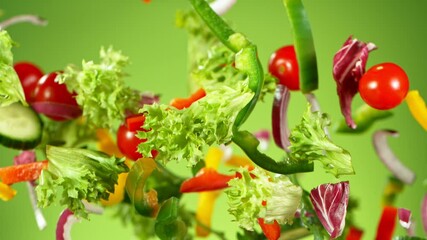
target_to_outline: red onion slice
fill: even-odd
[[[268,130],[261,130],[259,131],[254,133],[254,136],[258,139],[260,143],[258,147],[259,147],[259,150],[264,151],[268,149],[270,137],[270,134]]]
[[[288,106],[290,99],[290,92],[287,87],[280,84],[278,84],[275,92],[272,111],[272,131],[274,140],[277,146],[283,149],[288,152],[289,152],[290,141],[289,140],[290,130],[288,126],[287,116],[287,112]]]
[[[398,210],[398,214],[400,225],[404,228],[408,230],[411,224],[411,211],[407,209],[403,208],[399,208]]]
[[[210,6],[218,15],[222,15],[229,11],[236,2],[238,0],[217,0],[211,3],[210,2]]]
[[[74,119],[82,115],[82,110],[77,106],[68,104],[64,104],[52,102],[35,102],[31,104],[32,108],[37,112],[41,114],[45,114],[50,116],[63,118],[66,119]]]
[[[104,208],[92,203],[85,201],[87,200],[82,200],[83,205],[84,203],[85,208],[88,212],[93,214],[102,215],[104,211]]]
[[[33,184],[31,182],[27,182],[27,188],[29,193],[30,199],[31,204],[33,209],[37,225],[40,231],[46,228],[47,224],[47,223],[43,214],[40,208],[38,207],[37,202],[37,197],[35,192],[35,188]]]
[[[14,164],[16,165],[32,163],[36,161],[36,155],[34,150],[25,150],[27,151],[22,151],[19,155],[14,157]]]
[[[80,221],[69,209],[65,209],[61,214],[58,221],[56,231],[56,240],[71,240],[71,229],[73,224]]]
[[[415,180],[415,173],[402,164],[400,160],[397,158],[389,147],[387,143],[387,136],[398,137],[398,131],[388,130],[379,130],[374,133],[373,138],[373,143],[375,150],[377,154],[381,160],[385,165],[394,175],[398,179],[407,184],[412,184]]]
[[[28,14],[24,14],[26,15],[18,15],[5,20],[1,22],[0,23],[0,29],[5,29],[13,25],[20,23],[26,23],[24,22],[30,23],[34,25],[42,26],[46,26],[48,22],[40,16]]]
[[[427,194],[426,194],[423,200],[421,210],[421,214],[423,226],[425,232],[427,235]]]
[[[159,103],[160,99],[159,95],[149,92],[145,92],[140,95],[141,99],[140,99],[139,103],[141,107],[145,105],[145,104],[150,105],[154,104],[155,103]]]

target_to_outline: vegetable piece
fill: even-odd
[[[225,191],[228,197],[229,213],[233,215],[240,227],[252,231],[256,223],[256,218],[264,218],[266,223],[270,223],[276,220],[279,224],[292,223],[296,211],[301,201],[302,189],[298,186],[293,185],[287,177],[283,175],[279,175],[273,178],[269,176],[267,172],[259,168],[255,168],[250,173],[248,169],[240,168],[238,171],[242,177],[233,179],[229,181],[229,188]],[[268,203],[265,207],[264,201]]]
[[[81,221],[68,209],[64,209],[66,210],[63,210],[58,220],[56,230],[56,240],[71,240],[71,229],[73,224]]]
[[[129,131],[135,131],[139,130],[146,131],[145,129],[141,128],[144,124],[145,120],[145,116],[142,114],[136,114],[138,115],[133,115],[126,117],[126,121],[125,119],[126,125]]]
[[[404,187],[404,183],[400,180],[393,176],[389,177],[388,181],[383,193],[382,200],[382,206],[393,206],[395,201],[398,194],[402,192]]]
[[[91,61],[87,62],[83,60],[81,69],[71,65],[66,68],[63,74],[59,76],[59,83],[65,83],[67,87],[70,91],[77,92],[76,100],[78,104],[83,110],[83,115],[91,126],[103,128],[112,128],[116,121],[120,121],[124,119],[126,110],[136,113],[139,106],[140,94],[136,91],[125,86],[124,79],[125,74],[123,69],[129,62],[128,58],[111,47],[107,49],[101,48],[100,55],[101,61],[98,65]]]
[[[364,231],[353,226],[350,226],[349,232],[348,233],[345,239],[346,240],[358,240],[362,239],[363,232]]]
[[[287,89],[295,91],[300,89],[299,76],[299,69],[295,51],[294,46],[288,45],[289,46],[284,46],[275,51],[270,57],[269,64],[268,62],[269,71],[272,75],[278,79],[280,85],[286,86]]]
[[[78,217],[87,218],[87,213],[81,200],[85,199],[89,202],[96,202],[102,199],[108,200],[109,192],[113,192],[118,179],[118,174],[128,171],[128,169],[124,162],[125,158],[119,159],[112,157],[100,152],[83,149],[47,146],[46,152],[49,163],[48,168],[42,171],[36,191],[38,196],[39,206],[46,207],[53,203],[56,197],[57,187],[62,187],[62,198],[60,202],[63,205],[67,205],[70,210]]]
[[[408,229],[410,229],[409,228],[411,224],[411,215],[412,215],[410,210],[403,208],[398,208],[398,216],[400,224],[403,228]]]
[[[190,97],[186,98],[176,98],[171,100],[170,105],[178,109],[182,109],[187,108],[196,101],[204,97],[205,97],[206,93],[205,92],[201,87],[200,89],[193,93]]]
[[[267,150],[269,145],[270,137],[270,132],[267,130],[260,130],[256,132],[255,131],[254,135],[258,140],[260,142],[259,147],[260,150],[263,151]]]
[[[359,89],[360,95],[367,104],[374,108],[382,110],[392,109],[401,103],[406,97],[409,87],[409,82],[408,77],[403,69],[399,66],[393,63],[381,63],[383,64],[378,64],[372,67],[364,74],[359,83]]]
[[[40,78],[44,75],[41,69],[37,66],[32,63],[28,62],[19,62],[14,64],[14,69],[16,72],[22,85],[25,96],[26,101],[30,103],[33,102],[34,95],[34,91]]]
[[[154,160],[150,158],[142,158],[135,162],[135,163],[129,172],[128,177],[126,181],[126,191],[132,203],[136,209],[138,213],[144,216],[152,217],[156,216],[159,209],[158,201],[157,196],[157,192],[152,189],[146,193],[144,188],[146,183],[147,179],[156,168],[157,166]]]
[[[268,240],[275,240],[279,239],[281,232],[280,226],[276,220],[273,221],[273,223],[265,223],[264,219],[262,218],[258,218],[258,222],[264,234]]]
[[[4,201],[8,201],[12,199],[16,194],[16,190],[13,189],[8,185],[2,182],[0,182],[0,199]]]
[[[345,120],[341,121],[335,130],[336,132],[343,133],[361,133],[365,132],[370,129],[373,124],[377,121],[391,117],[394,114],[390,111],[378,110],[373,108],[366,104],[359,107],[355,112],[352,117],[353,121],[358,127],[354,129],[348,127]]]
[[[41,142],[42,134],[42,123],[38,115],[28,106],[24,106],[20,103],[17,102],[7,106],[0,107],[0,143],[5,146],[10,148],[21,149],[31,149],[37,146]]]
[[[195,177],[188,179],[182,183],[180,190],[181,193],[198,192],[209,191],[222,189],[228,187],[228,182],[236,176],[232,175],[231,176],[218,173],[215,169],[209,168],[204,168],[199,171]]]
[[[425,233],[427,233],[427,194],[425,194],[423,201],[422,199],[421,214],[422,222]]]
[[[288,124],[287,117],[287,112],[288,106],[290,99],[290,93],[287,87],[283,85],[278,85],[276,88],[276,92],[274,97],[272,113],[272,128],[273,138],[277,146],[283,149],[288,152],[289,150],[290,143],[289,139],[290,131]]]
[[[334,239],[342,235],[345,225],[345,219],[347,211],[348,202],[349,198],[349,184],[346,180],[346,182],[341,182],[334,184],[329,183],[320,185],[311,191],[310,195],[310,199],[313,204],[316,214],[323,226],[328,232],[332,239]]]
[[[39,161],[41,162],[36,162],[32,163],[16,165],[2,168],[0,168],[0,177],[4,183],[10,185],[18,182],[31,181],[38,179],[42,170],[47,168],[48,166],[48,162],[46,161]]]
[[[146,141],[146,139],[139,139],[137,136],[137,131],[132,131],[127,128],[126,125],[122,124],[119,128],[117,132],[117,145],[120,150],[120,152],[128,158],[134,161],[135,161],[143,157],[138,151],[137,153],[138,145]]]
[[[397,214],[397,208],[390,206],[385,206],[383,209],[380,221],[378,225],[376,236],[375,240],[385,240],[392,239],[393,234],[395,227],[396,220]]]
[[[172,239],[183,240],[187,234],[187,228],[185,223],[180,219],[179,214],[179,201],[176,197],[172,197],[163,203],[157,216],[155,226],[155,231],[157,236],[162,240],[167,240]]]
[[[345,42],[339,51],[335,55],[333,61],[334,66],[333,69],[333,76],[337,85],[337,93],[339,97],[341,111],[345,119],[347,125],[352,129],[356,129],[356,125],[352,118],[351,109],[351,103],[353,98],[359,89],[359,82],[365,72],[365,69],[369,52],[376,49],[375,43],[365,43],[356,39],[352,39],[351,35]]]
[[[334,144],[326,135],[324,131],[324,127],[330,124],[329,120],[326,114],[320,114],[319,112],[311,113],[309,105],[300,122],[291,132],[290,138],[291,145],[289,148],[290,152],[289,156],[293,159],[300,161],[312,161],[317,160],[323,163],[325,171],[332,174],[336,177],[343,175],[350,175],[355,173],[351,161],[351,156],[346,150]]]
[[[375,150],[377,154],[380,159],[384,164],[394,175],[398,179],[407,184],[412,184],[415,180],[416,177],[414,172],[403,165],[403,163],[397,158],[389,147],[387,143],[387,136],[398,137],[398,131],[388,130],[377,130],[373,135],[373,142]]]
[[[25,15],[20,15],[14,16],[1,22],[0,23],[0,29],[5,29],[16,24],[26,22],[30,23],[34,25],[44,26],[47,25],[47,20],[46,20],[41,17],[36,15],[24,14]]]
[[[308,93],[318,88],[318,77],[316,56],[315,52],[313,39],[310,24],[305,10],[301,0],[283,0],[283,3],[286,9],[292,28],[294,39],[294,44],[297,60],[299,67],[300,88],[303,93]]]
[[[222,15],[229,11],[232,7],[237,1],[238,0],[216,0],[210,3],[210,6],[218,15]]]
[[[406,101],[408,105],[410,111],[412,115],[423,128],[427,131],[427,108],[425,102],[422,98],[417,90],[411,90],[413,91],[409,91],[406,97]]]

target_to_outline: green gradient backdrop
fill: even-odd
[[[1,0],[0,7],[4,13],[1,19],[23,13],[34,13],[49,19],[49,25],[44,28],[23,24],[9,29],[12,38],[21,45],[14,49],[15,61],[27,60],[35,62],[47,72],[61,69],[69,63],[79,64],[82,59],[97,59],[100,46],[112,45],[131,57],[132,64],[127,70],[131,75],[128,79],[129,85],[141,90],[149,90],[161,93],[164,103],[177,96],[186,96],[186,33],[174,27],[174,16],[176,9],[189,7],[186,0],[153,0],[153,4],[147,5],[138,0],[76,0],[72,1],[50,0]],[[395,62],[405,69],[411,80],[411,89],[419,89],[422,95],[427,99],[426,43],[427,1],[385,0],[305,0],[305,4],[312,26],[319,65],[320,88],[316,93],[323,109],[336,121],[341,119],[334,83],[331,76],[333,55],[351,33],[359,39],[376,43],[379,49],[370,55],[368,66],[387,61]],[[316,173],[303,176],[303,187],[309,189],[323,183],[350,180],[351,195],[359,200],[360,208],[355,212],[356,222],[365,229],[365,239],[373,239],[380,214],[380,198],[389,173],[375,156],[370,137],[375,129],[388,128],[400,131],[400,137],[389,141],[395,152],[405,164],[416,172],[418,177],[414,185],[407,187],[397,200],[398,206],[412,209],[417,223],[417,234],[423,236],[420,217],[420,203],[426,188],[421,184],[426,177],[427,160],[426,133],[411,116],[405,103],[394,110],[394,117],[377,124],[368,132],[359,136],[333,134],[334,141],[351,152],[355,169],[357,174],[337,180],[332,176],[324,173],[320,165],[316,165]],[[240,0],[226,16],[233,22],[238,30],[246,34],[259,46],[259,58],[266,65],[270,53],[282,45],[292,43],[289,26],[281,0]],[[25,184],[17,184],[18,195],[12,202],[0,202],[0,239],[54,239],[56,221],[62,207],[56,206],[44,210],[48,221],[48,228],[41,232],[37,229],[27,194]],[[123,227],[119,221],[111,218],[111,212],[107,211],[104,216],[96,216],[75,226],[72,231],[73,239],[132,239],[132,229]],[[264,103],[260,103],[244,127],[251,130],[270,127],[271,95]],[[214,228],[227,231],[227,239],[234,239],[233,231],[236,227],[227,212],[225,199],[223,195],[218,202],[214,218]],[[305,101],[300,94],[294,94],[290,109],[290,121],[292,125],[298,121],[305,107]],[[2,155],[0,166],[10,165],[16,152],[0,147]],[[272,146],[269,152],[278,159],[281,152]],[[356,107],[363,103],[357,95],[352,106]],[[183,199],[188,203],[195,203],[195,198],[190,196]],[[397,227],[399,235],[405,232]]]

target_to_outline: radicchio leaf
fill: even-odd
[[[333,240],[342,234],[345,224],[345,217],[347,212],[347,208],[349,197],[349,181],[332,184],[323,184],[312,190],[310,194],[310,198],[316,212],[316,214],[320,221]]]
[[[398,214],[400,225],[404,228],[408,230],[411,224],[411,211],[407,209],[403,208],[399,208],[398,210]]]
[[[365,71],[366,64],[368,57],[368,53],[377,47],[372,43],[365,43],[355,39],[350,36],[339,51],[335,55],[333,61],[334,66],[333,69],[333,76],[337,85],[337,94],[339,95],[341,111],[345,118],[348,126],[355,129],[356,125],[353,120],[351,114],[351,104],[353,97],[358,93],[358,83]]]

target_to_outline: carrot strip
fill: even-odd
[[[33,181],[37,179],[39,177],[42,170],[47,168],[48,164],[47,160],[43,161],[37,162],[32,163],[16,165],[2,168],[0,168],[0,177],[5,184],[10,185],[19,182],[29,181]]]

